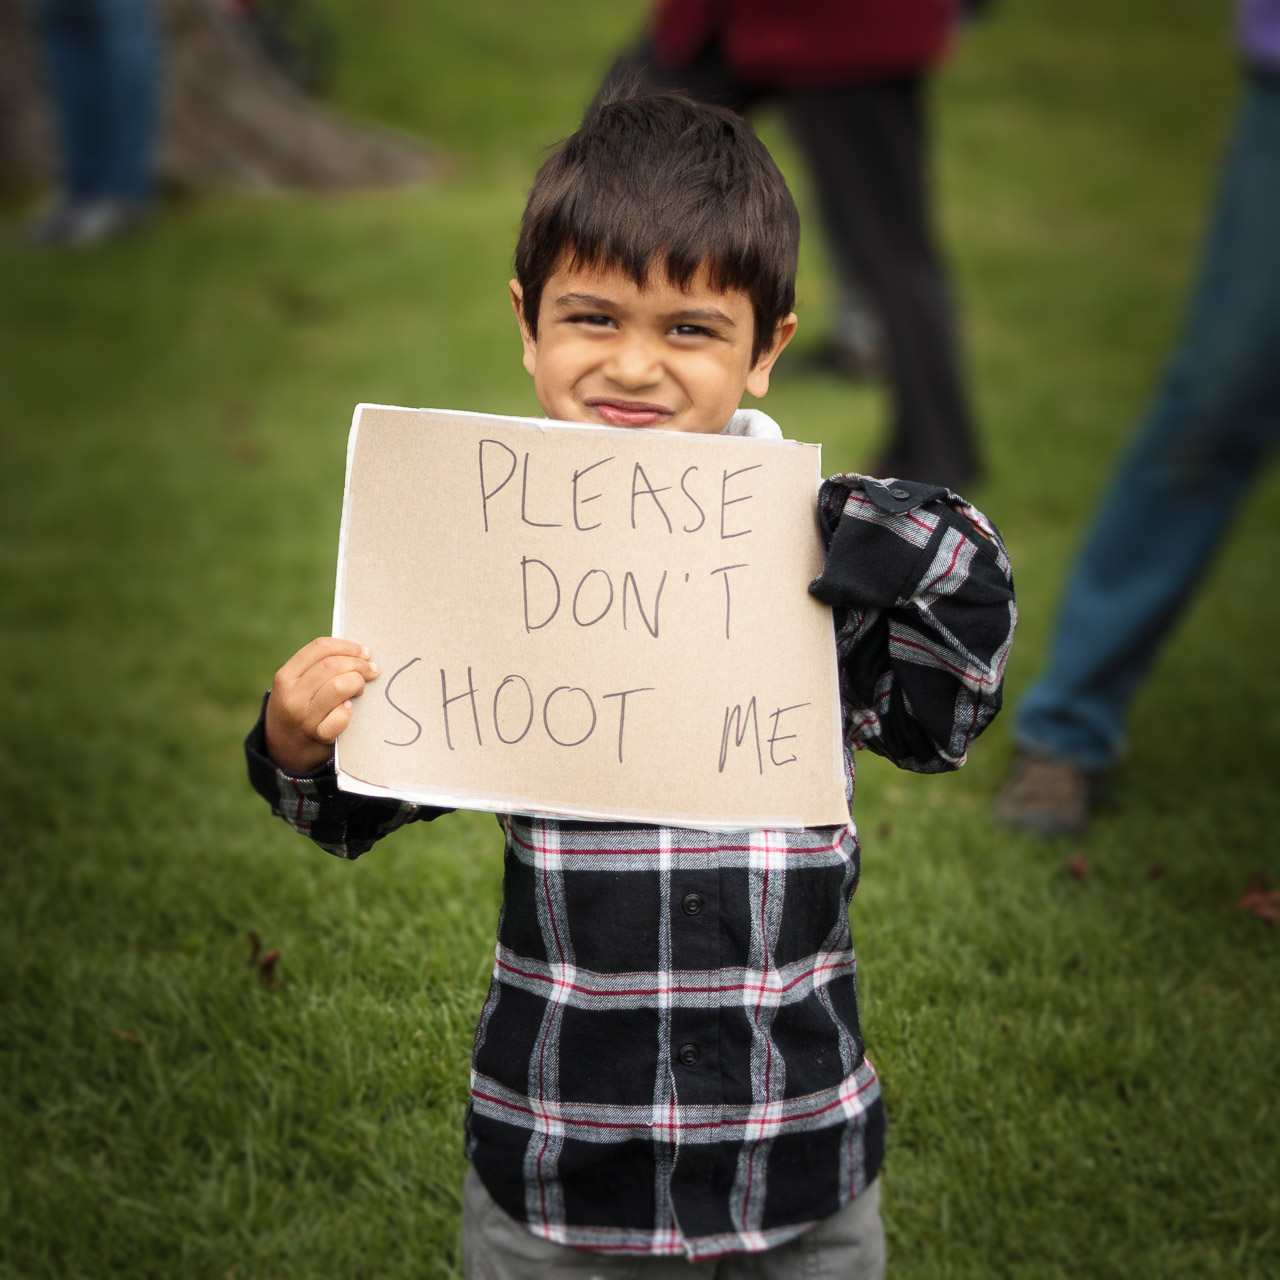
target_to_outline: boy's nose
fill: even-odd
[[[636,337],[617,343],[612,349],[604,370],[606,376],[619,385],[634,389],[655,384],[661,378],[661,362],[654,345],[642,338]]]

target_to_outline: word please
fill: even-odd
[[[548,480],[545,474],[531,478],[530,451],[521,456],[502,441],[487,439],[479,441],[477,464],[482,519],[485,532],[491,531],[491,518],[517,519],[525,526],[544,528],[568,528],[583,534],[602,527],[607,519],[628,521],[631,529],[665,528],[668,533],[694,534],[706,528],[725,540],[749,535],[745,511],[732,512],[728,509],[751,501],[754,494],[742,491],[745,474],[761,469],[762,463],[720,472],[719,481],[699,475],[698,465],[685,466],[679,475],[649,475],[639,461],[633,463],[627,476],[625,464],[606,470],[617,459],[611,455]],[[520,471],[518,501],[512,482]],[[708,507],[713,519],[708,526]]]

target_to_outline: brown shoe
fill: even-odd
[[[1061,758],[1027,751],[1018,756],[994,805],[995,817],[1007,825],[1045,836],[1081,836],[1088,827],[1096,785],[1096,776]]]

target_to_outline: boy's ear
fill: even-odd
[[[532,377],[535,373],[536,359],[536,340],[531,335],[525,321],[523,305],[523,292],[518,280],[512,278],[509,282],[509,294],[512,306],[519,325],[523,347],[523,366]]]
[[[768,391],[771,370],[780,355],[794,335],[798,324],[798,319],[794,311],[780,321],[775,330],[772,343],[761,354],[748,375],[745,388],[748,393],[757,398],[763,397]]]

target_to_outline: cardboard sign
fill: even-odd
[[[340,788],[450,807],[734,830],[847,823],[831,611],[806,591],[823,564],[815,501],[821,473],[818,447],[782,441],[603,427],[468,413],[360,405],[350,433],[333,632],[368,646],[383,671],[358,700],[337,754]]]

